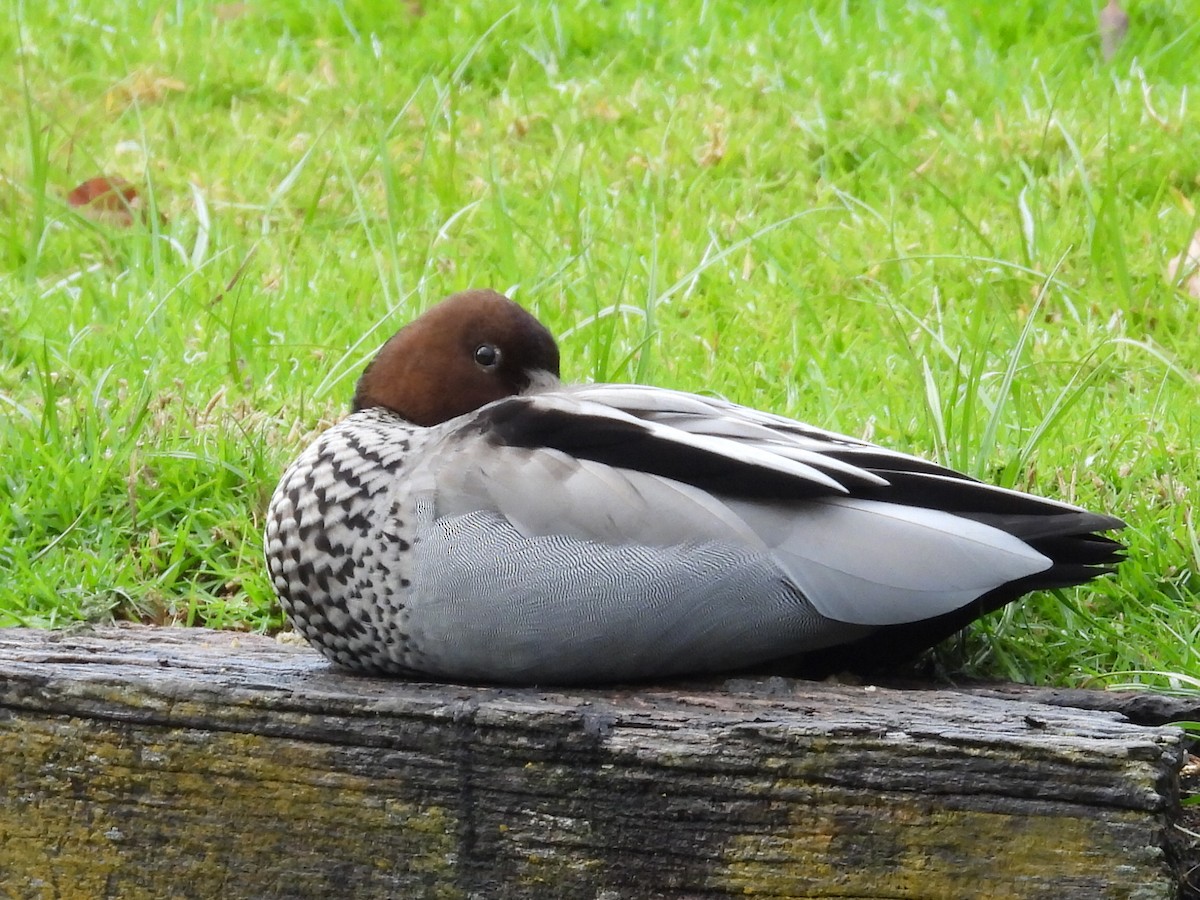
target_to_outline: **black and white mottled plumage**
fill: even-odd
[[[270,505],[266,538],[268,567],[275,587],[296,628],[335,664],[360,671],[514,683],[585,683],[734,670],[790,661],[810,673],[898,661],[933,645],[978,617],[1031,590],[1083,583],[1115,566],[1122,547],[1100,532],[1124,527],[1116,518],[985,484],[914,457],[717,399],[638,385],[559,385],[558,352],[550,333],[516,304],[488,290],[453,296],[403,329],[384,346],[357,386],[354,413],[322,435],[285,473]]]

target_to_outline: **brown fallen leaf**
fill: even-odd
[[[608,122],[613,122],[617,121],[621,118],[622,114],[619,110],[615,108],[605,99],[601,98],[595,104],[591,111],[593,115],[602,120]]]
[[[1114,57],[1124,40],[1128,31],[1130,20],[1128,15],[1116,0],[1110,0],[1098,13],[1099,32],[1103,59],[1108,62]]]
[[[213,14],[218,21],[224,22],[231,21],[244,17],[249,13],[250,7],[249,3],[239,2],[232,2],[228,3],[217,4],[213,9]]]
[[[119,176],[97,176],[81,183],[67,195],[67,203],[87,217],[99,222],[128,228],[133,224],[135,215],[144,216],[145,208],[141,196],[135,187]]]
[[[697,163],[703,167],[711,167],[717,165],[725,158],[727,151],[727,139],[724,127],[720,121],[707,125],[708,141],[698,154]]]
[[[1193,236],[1188,248],[1170,261],[1167,266],[1168,280],[1175,286],[1185,291],[1194,298],[1200,299],[1200,231],[1197,231]]]
[[[519,116],[514,119],[509,125],[507,131],[509,136],[520,139],[526,137],[533,128],[540,123],[546,120],[546,116],[536,113],[535,114]]]
[[[176,78],[160,74],[151,69],[146,69],[134,72],[108,90],[105,96],[105,107],[109,112],[135,104],[146,105],[163,102],[169,94],[187,91],[187,84]]]

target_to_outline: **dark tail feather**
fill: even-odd
[[[1106,572],[1123,560],[1124,545],[1113,539],[1098,535],[1084,535],[1075,537],[1052,537],[1041,539],[1029,540],[1030,545],[1056,563],[1046,574],[1053,574],[1058,567],[1072,565],[1097,567]],[[1086,575],[1071,584],[1083,583],[1088,580]]]
[[[1119,550],[1123,546],[1118,542],[1097,533],[1125,528],[1125,522],[1115,517],[1096,514],[1084,511],[1072,511],[1057,513],[1043,511],[1035,514],[1006,514],[992,512],[956,511],[957,515],[1007,532],[1036,546],[1037,540],[1045,538],[1060,539],[1066,543],[1092,542]]]

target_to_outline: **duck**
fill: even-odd
[[[293,627],[336,667],[369,675],[470,683],[588,685],[756,671],[796,673],[811,677],[902,665],[986,614],[1032,591],[1074,586],[1115,570],[1125,547],[1107,533],[1125,527],[1119,518],[980,481],[924,459],[711,396],[635,384],[563,384],[558,346],[551,332],[521,305],[490,289],[458,292],[425,311],[384,343],[358,379],[349,415],[319,435],[285,471],[268,506],[264,543],[269,578]]]

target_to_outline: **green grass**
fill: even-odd
[[[561,336],[566,377],[634,381],[719,394],[937,459],[988,479],[1125,516],[1130,555],[1117,577],[1058,596],[1035,596],[982,623],[945,655],[958,671],[1043,682],[1180,684],[1198,675],[1198,539],[1190,500],[1200,472],[1200,303],[1166,281],[1164,268],[1197,229],[1200,24],[1186,0],[1136,4],[1128,42],[1109,65],[1101,62],[1090,3],[943,3],[698,4],[498,2],[399,4],[391,0],[233,5],[54,1],[10,7],[0,25],[0,76],[14,97],[0,116],[0,624],[56,625],[113,618],[271,630],[283,625],[260,562],[262,511],[280,471],[314,433],[344,411],[358,370],[382,338],[447,292],[489,285],[521,299]],[[138,184],[153,212],[130,228],[89,220],[63,201],[75,184],[104,173]]]

